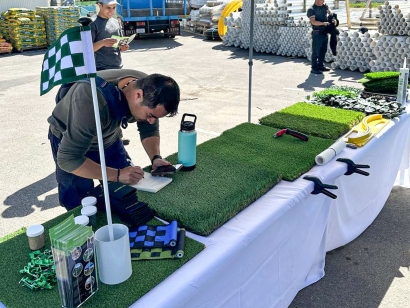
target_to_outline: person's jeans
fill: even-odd
[[[57,138],[49,129],[49,133],[48,137],[50,141],[53,157],[56,167],[56,179],[58,183],[59,204],[69,210],[70,210],[80,205],[83,198],[87,196],[94,188],[94,180],[83,178],[67,172],[60,168],[57,163],[57,153],[61,140]],[[127,160],[128,155],[121,140],[119,139],[112,145],[104,150],[106,166],[112,168],[121,169],[127,167],[129,164]],[[89,151],[84,155],[88,158],[99,164],[100,164],[100,160],[99,151]]]
[[[325,55],[327,51],[328,39],[328,35],[325,33],[321,32],[317,30],[313,30],[312,33],[312,55],[311,62],[312,70],[318,70],[324,67],[324,61]]]

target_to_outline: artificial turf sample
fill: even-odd
[[[132,261],[132,265],[133,273],[129,279],[122,283],[117,285],[108,285],[104,284],[99,281],[99,290],[88,300],[81,307],[94,307],[98,308],[103,307],[127,307],[136,301],[180,267],[191,259],[202,250],[204,249],[204,245],[189,238],[185,238],[185,253],[183,258],[179,259]],[[0,280],[0,301],[4,303],[7,308],[18,308],[25,307],[36,308],[61,307],[60,298],[57,285],[55,285],[53,290],[43,290],[33,291],[18,284],[22,276],[19,272],[30,260],[28,254],[30,251],[27,238],[23,230],[17,232],[13,233],[14,237],[10,235],[0,239],[0,257],[1,261],[0,270],[2,277]],[[56,225],[72,214],[76,216],[80,214],[80,208],[77,208],[43,224],[45,228],[45,248],[50,249],[50,243],[48,233],[50,228]],[[107,224],[105,213],[98,212],[98,228]],[[162,224],[158,221],[152,220],[147,224],[154,225]],[[120,223],[120,221],[113,215],[113,223]]]
[[[325,106],[321,106],[307,103],[299,102],[262,118],[259,120],[260,124],[272,127],[287,128],[301,132],[310,136],[316,136],[335,140],[347,132],[364,118],[364,114],[360,112],[340,109]]]
[[[138,198],[157,212],[157,216],[167,221],[176,220],[188,230],[201,235],[208,235],[265,193],[282,179],[292,181],[313,167],[315,156],[330,146],[335,140],[311,137],[307,143],[286,134],[279,138],[273,138],[274,134],[278,129],[260,125],[245,123],[226,131],[220,136],[197,146],[197,165],[193,171],[185,172],[181,171],[173,175],[173,182],[155,194],[139,191]],[[173,154],[166,159],[172,163],[177,163],[177,154]]]

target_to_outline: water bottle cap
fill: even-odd
[[[181,131],[191,131],[195,130],[195,123],[190,121],[183,121],[181,124]]]
[[[181,131],[191,131],[195,130],[196,115],[184,113],[181,122]],[[188,116],[195,118],[194,119],[194,121],[185,121],[185,117]]]

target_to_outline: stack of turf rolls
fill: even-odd
[[[57,7],[36,7],[36,13],[40,15],[44,18],[46,26],[47,40],[48,45],[51,45],[58,39],[62,32],[71,27],[79,26],[78,20],[80,17],[80,8],[76,6],[59,6]]]
[[[399,77],[400,73],[398,72],[372,72],[364,74],[364,78],[360,79],[358,82],[363,84],[365,91],[369,92],[373,92],[390,94],[394,94],[397,92],[398,86]]]
[[[10,8],[9,10],[2,14],[6,20],[8,27],[8,33],[13,47],[19,51],[35,48],[42,48],[47,46],[46,39],[45,24],[43,18],[40,16],[35,14],[35,11],[23,8]]]

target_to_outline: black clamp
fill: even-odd
[[[313,182],[314,182],[314,190],[310,193],[313,194],[317,194],[322,193],[327,196],[333,199],[336,199],[337,197],[336,195],[332,193],[325,189],[338,189],[338,187],[334,185],[324,184],[321,181],[321,180],[316,177],[310,176],[305,176],[302,178]]]
[[[369,173],[358,168],[370,168],[370,166],[368,165],[356,165],[352,160],[345,158],[338,158],[337,161],[343,162],[347,164],[347,173],[346,171],[345,175],[350,175],[353,173],[357,173],[365,176],[369,176]]]

